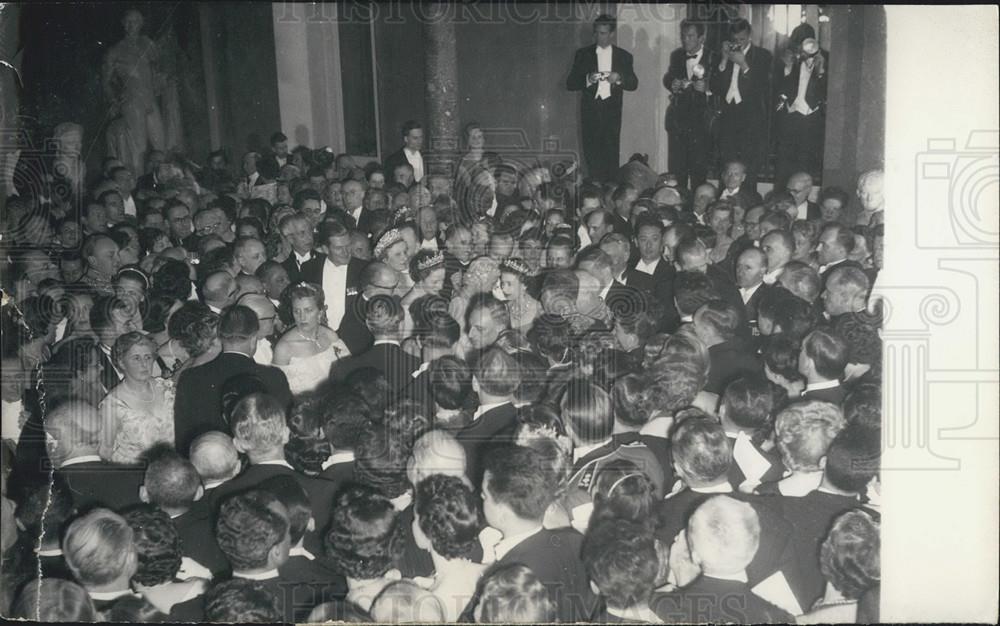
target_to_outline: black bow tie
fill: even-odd
[[[688,59],[693,59],[698,57],[699,55],[698,53],[695,53],[691,54],[687,54],[686,57]]]

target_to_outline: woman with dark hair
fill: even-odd
[[[171,516],[152,504],[139,505],[124,512],[123,517],[133,531],[134,542],[138,556],[138,568],[132,579],[133,588],[156,610],[165,614],[171,613],[175,605],[186,603],[204,594],[207,588],[208,580],[187,575],[182,570],[184,563],[180,538]]]
[[[172,314],[182,306],[181,302],[165,294],[159,293],[148,297],[145,315],[143,317],[143,330],[156,342],[158,346],[162,346],[169,341],[169,333],[167,327],[168,320]]]
[[[169,373],[171,378],[176,379],[183,370],[209,362],[221,353],[221,344],[218,338],[218,330],[219,316],[203,303],[195,301],[186,301],[170,315],[166,323],[169,340],[158,347],[157,356],[161,363],[160,367],[165,376]]]
[[[398,515],[390,500],[371,487],[355,484],[343,489],[336,499],[328,532],[325,538],[325,548],[329,562],[347,578],[348,591],[345,599],[366,611],[370,609],[375,598],[387,584],[400,578],[399,570],[393,570],[393,559],[402,549],[403,532],[398,522]]]
[[[332,448],[324,433],[321,411],[324,398],[314,393],[302,395],[296,399],[288,415],[289,439],[285,446],[285,457],[295,470],[310,476],[317,476],[323,471],[325,463],[333,452]]]
[[[350,353],[338,334],[327,326],[325,297],[323,290],[319,286],[309,283],[300,283],[287,288],[283,295],[290,307],[295,324],[284,333],[274,348],[273,364],[287,375],[290,391],[295,395],[315,390],[319,384],[328,379],[332,364]]]
[[[858,619],[859,601],[866,593],[880,585],[880,521],[863,509],[855,509],[844,513],[836,519],[820,549],[820,569],[826,581],[826,588],[823,596],[817,600],[811,611],[797,618],[798,624],[841,623],[854,623]]]

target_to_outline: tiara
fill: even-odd
[[[420,271],[426,270],[439,265],[444,264],[445,260],[442,251],[437,251],[432,255],[417,262],[417,269]]]
[[[403,240],[401,233],[398,229],[392,228],[385,232],[378,241],[374,250],[374,255],[376,258],[380,257],[383,252],[391,246]]]
[[[398,224],[407,221],[412,221],[415,217],[414,211],[408,206],[402,206],[393,214],[393,224]]]
[[[525,262],[518,258],[509,258],[504,260],[500,263],[501,268],[507,269],[525,276],[534,276],[534,272],[532,270]]]
[[[640,473],[631,473],[627,474],[613,483],[608,492],[608,498],[614,493],[615,488],[629,478],[634,477],[640,476]]]

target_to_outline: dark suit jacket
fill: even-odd
[[[761,118],[761,122],[766,117],[771,98],[771,80],[772,56],[770,52],[757,46],[751,45],[746,54],[746,61],[749,67],[749,72],[739,72],[738,87],[740,93],[742,104],[748,105],[751,115]],[[732,74],[732,62],[726,61],[723,70],[719,71],[718,64],[711,76],[710,87],[714,95],[718,97],[723,111],[736,105],[726,103],[725,99],[728,92]]]
[[[769,285],[765,283],[761,284],[744,305],[744,311],[746,315],[746,319],[754,326],[758,316],[757,313],[759,305],[761,301],[767,293],[774,289],[773,285]]]
[[[824,107],[827,94],[827,75],[825,71],[821,77],[814,67],[808,81],[805,97],[805,101],[810,108],[819,109],[814,115],[825,113]],[[797,96],[802,62],[795,62],[788,76],[784,75],[784,65],[776,73],[778,88],[778,97],[784,96],[789,108]],[[824,51],[819,52],[824,56],[824,60],[828,61],[828,54]]]
[[[598,600],[592,591],[580,557],[583,535],[571,528],[543,529],[514,547],[498,561],[498,565],[520,563],[530,568],[545,586],[557,608],[557,620],[566,623],[588,621],[598,608]]]
[[[598,71],[596,45],[589,45],[576,51],[572,68],[567,78],[566,88],[571,91],[581,91],[581,102],[584,118],[597,111],[597,101],[596,96],[599,83],[587,87],[587,75]],[[623,91],[635,91],[638,86],[638,80],[633,70],[633,56],[617,46],[613,46],[611,71],[619,73],[621,77],[621,85],[611,85],[611,94],[606,104],[620,117],[622,103]]]
[[[727,384],[736,378],[746,375],[760,375],[762,371],[762,366],[746,342],[742,341],[737,338],[711,347],[708,351],[710,364],[708,378],[704,390],[709,392],[721,395]]]
[[[161,186],[154,173],[152,172],[139,176],[136,180],[136,185],[135,187],[136,191],[159,191]]]
[[[737,581],[723,580],[702,575],[683,589],[665,594],[654,594],[650,601],[650,608],[666,623],[739,623],[743,624],[762,623],[768,624],[785,623],[794,623],[795,619],[792,615],[766,601],[752,593],[748,584]]]
[[[467,474],[474,485],[480,485],[483,473],[483,461],[487,451],[495,446],[513,443],[514,430],[517,424],[516,409],[511,402],[488,410],[477,419],[457,432],[456,437],[463,446],[466,452],[466,462]]]
[[[756,190],[752,188],[745,182],[736,193],[727,197],[722,201],[732,201],[740,204],[745,210],[763,204],[763,198]],[[720,193],[720,197],[723,190]]]
[[[638,261],[631,263],[626,273],[626,285],[639,288],[651,296],[657,306],[660,317],[659,332],[674,332],[679,324],[680,318],[674,303],[674,291],[673,286],[676,270],[672,263],[662,258],[658,263],[652,276],[636,269]]]
[[[332,366],[330,376],[332,380],[341,381],[353,372],[366,367],[372,367],[385,374],[390,392],[396,392],[411,382],[411,375],[420,365],[420,359],[405,352],[399,345],[386,343],[373,345],[370,349],[359,355],[349,357],[338,361]]]
[[[326,266],[326,255],[319,253],[314,253],[313,259],[303,264],[300,275],[302,281],[316,284],[322,287],[324,269]],[[366,261],[352,257],[349,262],[347,268],[347,277],[346,284],[347,288],[357,288],[359,283],[359,279],[363,269],[367,265]],[[331,299],[331,294],[324,294],[325,298],[328,303]]]
[[[365,312],[364,308],[366,301],[360,293],[346,295],[345,306],[345,312],[337,331],[338,335],[348,348],[352,355],[360,355],[372,347],[375,340],[365,322]]]
[[[808,391],[804,391],[802,395],[802,400],[817,400],[831,403],[841,407],[846,396],[846,392],[843,386],[839,384],[835,387],[824,389]]]
[[[699,64],[705,69],[706,92],[698,92],[690,86],[678,93],[671,95],[671,100],[666,115],[665,127],[668,132],[706,132],[708,128],[706,113],[709,107],[708,87],[711,83],[711,75],[718,71],[719,54],[704,47]],[[675,79],[688,80],[687,69],[687,53],[682,47],[671,51],[668,70],[663,79],[664,87],[669,90]]]
[[[215,539],[214,515],[211,509],[203,504],[204,499],[195,503],[193,507],[183,514],[172,519],[176,528],[181,541],[182,555],[190,558],[207,568],[217,577],[229,570],[229,562],[219,547]]]
[[[791,537],[794,544],[798,561],[798,567],[808,603],[814,602],[825,590],[825,580],[820,570],[819,561],[819,549],[836,517],[846,511],[859,507],[860,503],[856,498],[814,491],[802,497],[776,496],[762,496],[761,500],[775,500],[775,506],[790,523],[792,527]]]
[[[343,598],[347,592],[346,580],[343,575],[327,566],[320,555],[314,554],[315,558],[310,560],[304,556],[292,556],[278,569],[282,582],[294,586],[295,594],[294,600],[296,616],[301,620],[307,620],[312,608],[323,603]]]
[[[298,265],[294,251],[281,264],[287,271],[291,284],[295,284],[303,280],[301,277],[301,270],[309,263],[308,261],[302,264],[302,268]],[[310,252],[310,260],[325,256],[321,253],[314,250]]]
[[[409,164],[409,162],[404,153],[404,147],[401,146],[397,151],[389,155],[384,161],[383,170],[387,181],[392,182],[394,179],[394,169],[400,165]],[[424,156],[422,150],[420,155]],[[426,158],[425,160],[425,167],[426,165]]]
[[[91,461],[58,468],[54,474],[65,480],[77,509],[81,511],[92,506],[102,506],[116,511],[140,502],[139,495],[139,487],[143,481],[143,468],[119,465],[98,461]]]
[[[222,415],[222,389],[226,381],[240,374],[253,374],[260,378],[269,393],[274,396],[284,407],[290,403],[291,395],[285,374],[276,367],[259,365],[250,357],[240,353],[224,352],[210,362],[184,371],[178,381],[174,407],[175,442],[176,448],[181,454],[186,454],[192,440],[204,432],[216,430],[232,434]]]

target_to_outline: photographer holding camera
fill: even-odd
[[[718,55],[704,48],[706,29],[704,24],[683,20],[680,25],[682,46],[671,53],[668,71],[664,77],[663,84],[671,93],[671,101],[666,115],[665,128],[669,135],[668,152],[669,170],[676,175],[681,186],[692,190],[706,181],[711,141],[710,126],[713,107],[709,106],[709,79],[719,62]]]
[[[593,22],[596,45],[577,49],[572,68],[567,78],[566,86],[569,91],[581,91],[581,117],[583,148],[590,177],[601,182],[612,182],[618,175],[623,91],[635,91],[638,86],[638,80],[633,70],[633,59],[631,54],[611,43],[616,26],[616,19],[609,15],[601,15]]]
[[[765,162],[768,140],[767,134],[768,112],[770,93],[772,56],[768,51],[751,43],[752,30],[749,22],[742,18],[731,23],[728,30],[729,40],[722,43],[722,58],[710,80],[711,91],[721,97],[721,114],[719,120],[719,162],[741,161],[746,165],[747,171],[746,183],[751,190],[756,190],[757,177]]]
[[[826,63],[828,54],[819,48],[813,28],[808,24],[802,24],[793,31],[783,58],[783,75],[779,78],[776,120],[777,150],[775,181],[776,188],[782,188],[790,175],[797,171],[806,171],[816,179],[821,174],[827,85]]]

